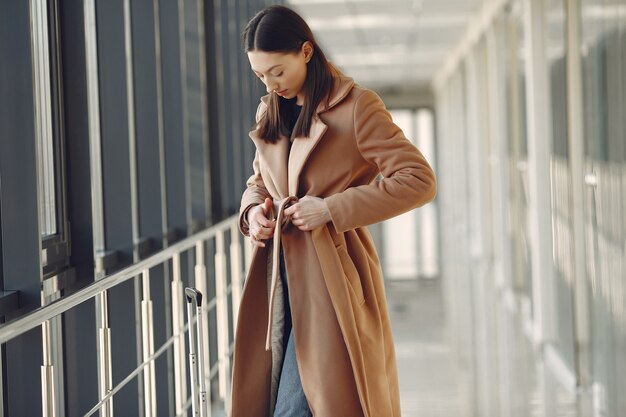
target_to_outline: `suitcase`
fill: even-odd
[[[191,391],[192,413],[192,417],[208,417],[208,409],[205,380],[203,376],[204,369],[202,328],[202,294],[197,289],[187,287],[185,290],[189,328],[189,364],[191,380]],[[193,319],[196,316],[195,325]]]

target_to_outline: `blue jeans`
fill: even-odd
[[[278,390],[276,406],[273,417],[312,417],[302,386],[300,378],[296,359],[295,350],[294,332],[292,328],[291,313],[288,296],[288,291],[285,267],[283,253],[281,247],[280,260],[280,273],[284,291],[285,301],[285,331],[284,342],[286,347],[282,367]]]

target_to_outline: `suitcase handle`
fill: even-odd
[[[197,290],[197,289],[189,287],[187,287],[186,289],[185,287],[185,292],[187,303],[190,303],[195,300],[197,307],[201,307],[202,303],[202,293]]]
[[[204,373],[204,355],[202,331],[203,327],[202,322],[202,293],[195,288],[187,287],[185,289],[189,326],[189,362],[191,382],[192,408],[192,415],[195,417],[206,417],[209,413],[209,399],[206,391]],[[195,304],[195,315],[192,305]],[[196,320],[194,326],[194,315]]]

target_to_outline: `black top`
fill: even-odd
[[[289,148],[288,155],[291,150],[291,146],[293,142],[293,138],[292,133],[301,111],[302,106],[296,104],[297,97],[293,99],[285,100],[287,104],[287,125],[289,132],[289,137],[290,139],[288,144]]]
[[[292,133],[302,108],[302,106],[296,104],[297,97],[293,99],[285,100],[287,107],[287,112],[286,112],[288,120],[287,121],[287,126],[291,136]]]

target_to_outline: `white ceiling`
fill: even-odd
[[[343,71],[364,86],[383,92],[426,89],[437,70],[441,68],[446,57],[459,42],[469,22],[479,10],[483,0],[287,0],[287,5],[298,11],[308,23],[327,56]]]

